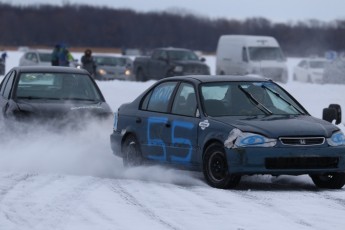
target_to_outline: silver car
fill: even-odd
[[[132,67],[132,60],[128,57],[122,57],[106,55],[93,55],[94,60],[96,65],[96,68],[95,79],[100,80],[133,80]]]
[[[50,66],[51,64],[51,57],[52,51],[48,50],[29,50],[25,52],[24,53],[20,59],[19,64],[19,66]]]

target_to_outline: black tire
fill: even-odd
[[[146,77],[143,70],[142,69],[138,69],[136,75],[136,81],[141,81],[142,82],[146,81]]]
[[[333,189],[340,189],[344,186],[345,182],[345,173],[341,172],[335,172],[335,173],[315,174],[310,175],[315,185],[320,188]]]
[[[126,139],[123,146],[123,153],[122,151],[123,157],[123,165],[126,167],[131,167],[140,166],[142,163],[142,155],[139,144],[136,138],[132,135],[131,135],[126,138]]]
[[[233,188],[237,186],[240,182],[241,176],[229,174],[227,161],[224,150],[222,146],[218,144],[210,144],[205,151],[203,162],[203,170],[204,176],[208,184],[213,187],[222,189]]]

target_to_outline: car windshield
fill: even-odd
[[[39,54],[39,58],[41,61],[42,62],[51,62],[51,54],[49,53],[37,53]]]
[[[310,61],[310,67],[313,68],[317,68],[321,69],[325,67],[326,61]]]
[[[207,115],[216,117],[221,116],[247,116],[270,115],[288,115],[305,114],[306,112],[302,107],[281,88],[277,85],[271,82],[214,82],[212,83],[204,83],[201,87],[201,98],[205,114]]]
[[[279,47],[249,47],[249,56],[250,60],[254,61],[271,60],[284,60],[284,57]]]
[[[183,51],[177,50],[179,51],[170,51],[169,50],[168,55],[171,60],[190,60],[192,61],[199,60],[198,56],[193,52],[189,51]]]
[[[102,57],[94,56],[94,59],[97,65],[101,65],[116,66],[125,66],[127,62],[128,61],[124,58],[112,57]]]
[[[19,80],[16,92],[16,97],[19,99],[40,99],[59,100],[63,100],[67,99],[74,100],[102,101],[102,97],[99,92],[94,83],[88,75],[81,74],[65,73],[20,73]]]

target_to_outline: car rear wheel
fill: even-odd
[[[123,150],[123,163],[125,167],[127,167],[140,166],[142,163],[142,153],[141,153],[139,144],[136,138],[132,135],[131,135],[127,137],[124,143]]]
[[[345,173],[341,172],[336,172],[334,173],[316,174],[310,175],[315,185],[320,188],[335,189],[340,189],[344,186],[345,182]]]
[[[223,189],[236,187],[240,183],[241,176],[237,175],[233,175],[229,173],[227,161],[224,150],[222,146],[218,144],[211,144],[206,150],[204,155],[203,164],[203,170],[204,176],[208,184],[213,187]]]

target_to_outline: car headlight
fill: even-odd
[[[125,72],[124,72],[126,76],[127,76],[131,75],[131,71],[128,69],[126,69]]]
[[[242,132],[241,130],[237,129],[233,129],[229,134],[228,138],[226,139],[224,143],[225,147],[229,148],[250,147],[272,147],[276,145],[277,141],[276,139],[271,139],[259,134],[247,132]]]
[[[331,137],[329,138],[327,138],[327,143],[331,146],[338,146],[345,145],[345,136],[343,132],[339,131],[334,133],[333,133]]]
[[[99,69],[98,72],[100,75],[105,75],[108,73],[103,69]]]
[[[182,72],[183,70],[183,66],[175,66],[174,71],[175,72]]]

